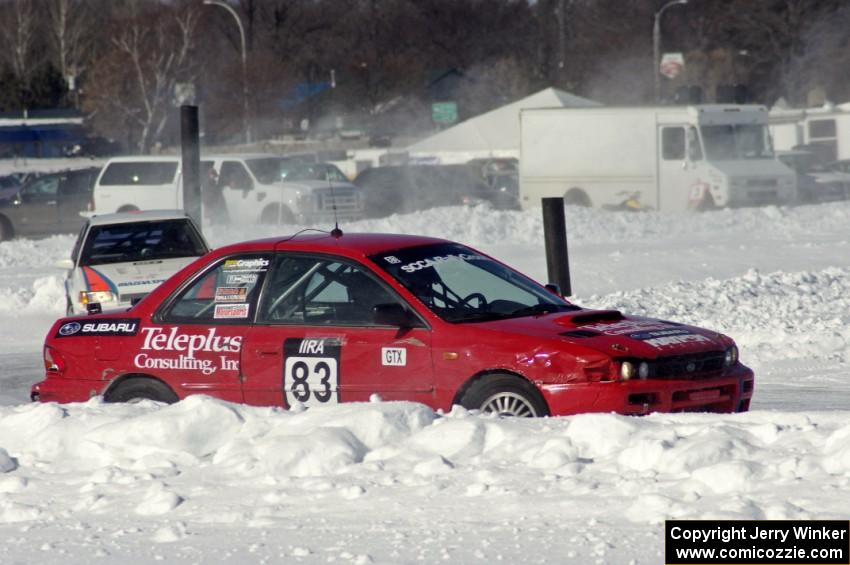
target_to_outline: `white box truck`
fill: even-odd
[[[520,197],[523,207],[538,206],[542,197],[564,196],[566,203],[599,207],[638,207],[671,212],[718,207],[791,203],[796,201],[796,177],[792,171],[775,159],[768,130],[768,113],[766,107],[750,105],[699,105],[693,106],[525,109],[521,113]]]

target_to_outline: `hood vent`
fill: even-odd
[[[601,335],[600,333],[588,330],[574,330],[560,333],[559,335],[572,338],[587,338],[596,337]]]
[[[573,324],[578,325],[588,324],[600,322],[613,322],[622,320],[624,317],[621,312],[614,310],[600,310],[598,311],[594,311],[584,314],[576,315],[570,318],[570,320]]]

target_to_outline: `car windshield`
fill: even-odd
[[[707,126],[703,125],[701,131],[705,148],[708,158],[718,161],[725,160],[754,159],[772,159],[774,156],[766,126],[760,125],[721,125]]]
[[[524,276],[495,261],[459,244],[437,244],[404,249],[370,256],[370,259],[391,275],[415,295],[430,309],[444,320],[454,323],[476,322],[527,316],[580,309],[542,288]]]
[[[205,254],[207,250],[196,231],[187,220],[175,219],[173,220],[145,221],[99,226],[93,226],[89,231],[79,262],[80,266],[89,266],[114,263],[146,261],[199,256]]]
[[[244,160],[246,164],[258,181],[264,184],[268,184],[281,181],[284,169],[292,164],[292,160],[276,157],[264,157],[260,158],[253,158]]]

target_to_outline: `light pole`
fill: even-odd
[[[660,95],[660,56],[659,52],[660,48],[660,22],[662,14],[669,8],[675,5],[684,5],[688,3],[688,0],[672,0],[666,4],[655,13],[653,31],[653,61],[654,87],[655,101],[658,102]]]
[[[248,99],[247,74],[247,63],[246,42],[244,28],[238,13],[230,5],[223,1],[219,0],[203,0],[203,5],[214,5],[219,6],[225,9],[233,16],[236,21],[240,35],[241,46],[242,83],[243,91],[242,95],[243,99],[243,128],[246,144],[252,141],[251,131],[249,122]]]

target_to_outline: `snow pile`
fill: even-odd
[[[346,547],[369,546],[373,558],[393,561],[392,543],[376,544],[371,532],[389,523],[412,551],[435,541],[420,531],[424,517],[438,529],[461,527],[475,516],[487,514],[492,523],[526,527],[523,537],[552,539],[544,524],[554,520],[566,528],[593,518],[628,530],[653,531],[665,518],[774,519],[842,517],[847,505],[843,494],[850,485],[850,427],[844,413],[757,412],[727,416],[686,414],[632,418],[603,414],[533,420],[498,419],[457,409],[443,416],[420,405],[404,402],[351,404],[297,411],[238,406],[199,395],[168,407],[148,402],[132,405],[106,405],[96,400],[76,405],[28,405],[0,408],[0,501],[0,525],[38,521],[42,527],[69,514],[108,525],[104,533],[122,531],[122,544],[166,543],[196,536],[214,545],[217,526],[238,523],[255,528],[284,528],[323,516],[352,525]],[[322,542],[310,532],[286,537],[305,557],[325,550]],[[477,548],[473,544],[452,553],[456,562],[472,559]],[[599,544],[580,539],[571,549],[593,555]],[[532,508],[539,509],[523,524],[514,518]]]
[[[615,293],[600,297],[594,296],[582,301],[586,305],[601,308],[612,308],[635,314],[668,319],[710,328],[733,336],[749,360],[764,361],[830,357],[840,361],[850,361],[850,268],[830,268],[815,272],[778,272],[763,274],[753,268],[742,276],[724,280],[710,278],[699,282],[678,281],[651,288]]]
[[[66,302],[66,296],[62,277],[55,275],[37,278],[29,287],[20,287],[16,286],[0,287],[0,312],[5,316],[18,317],[29,314],[49,314],[59,318],[64,314]]]

